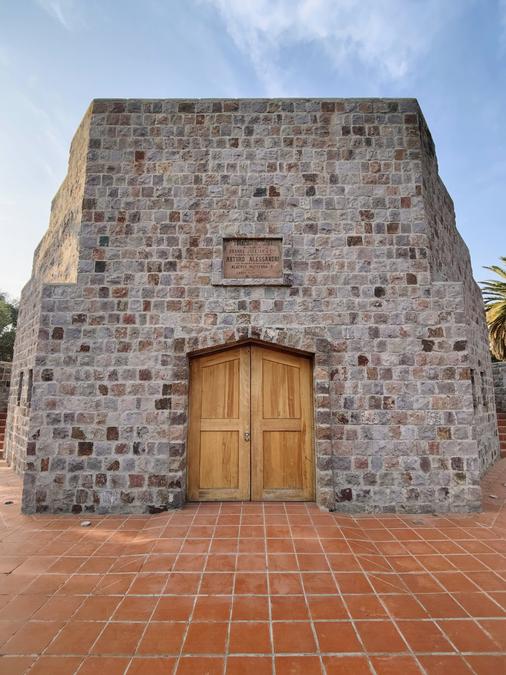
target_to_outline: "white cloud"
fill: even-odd
[[[455,15],[469,5],[472,0],[466,0],[456,3],[432,0],[203,0],[216,8],[222,16],[228,32],[239,49],[248,55],[268,93],[280,95],[284,85],[281,64],[281,50],[307,44],[316,44],[323,50],[333,67],[340,68],[355,61],[375,72],[379,78],[395,81],[408,76],[429,48],[434,37]]]
[[[42,9],[65,28],[67,31],[72,31],[79,27],[83,22],[79,4],[77,0],[37,0],[37,2]]]

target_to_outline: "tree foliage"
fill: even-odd
[[[6,294],[0,292],[0,361],[12,361],[15,336],[18,314],[18,308],[16,303],[9,300]]]
[[[506,359],[506,268],[498,265],[494,265],[484,268],[493,272],[499,276],[499,279],[494,279],[481,282],[485,304],[486,316],[489,332],[490,348],[494,357],[501,361]],[[506,256],[501,256],[500,261],[506,265]]]

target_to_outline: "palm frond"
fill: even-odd
[[[505,279],[506,279],[506,270],[498,266],[494,265],[495,266],[486,266],[485,269],[487,269],[495,273],[499,276]]]
[[[490,348],[494,356],[500,360],[506,360],[506,280],[506,269],[497,265],[493,265],[484,268],[496,273],[500,278],[481,282],[482,290],[486,313],[486,318],[489,331]],[[502,256],[500,258],[501,262],[506,264],[506,257]]]

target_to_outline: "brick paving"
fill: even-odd
[[[322,512],[313,504],[285,504],[233,503],[189,505],[182,510],[150,516],[92,516],[90,528],[79,527],[84,516],[24,516],[19,514],[20,480],[3,464],[0,471],[0,674],[27,673],[57,675],[64,673],[192,674],[244,673],[285,675],[395,673],[495,674],[506,671],[506,460],[500,460],[484,478],[484,513],[466,516],[350,516]]]

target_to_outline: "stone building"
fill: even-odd
[[[492,364],[493,378],[495,394],[496,412],[497,414],[500,450],[501,457],[506,457],[506,362],[498,362]]]
[[[492,364],[493,380],[494,384],[496,407],[497,412],[506,413],[506,362],[497,362]]]
[[[490,359],[480,293],[472,277],[468,251],[456,229],[452,202],[439,177],[433,142],[416,100],[349,99],[217,100],[94,100],[86,113],[71,146],[68,174],[53,201],[49,228],[35,253],[32,276],[22,293],[8,420],[7,459],[24,480],[24,512],[155,512],[182,504],[187,499],[314,499],[322,506],[348,512],[401,512],[466,511],[480,508],[480,476],[499,455]]]
[[[9,392],[11,375],[11,362],[0,361],[0,459],[3,459],[4,453],[4,444],[6,421],[9,396]]]

